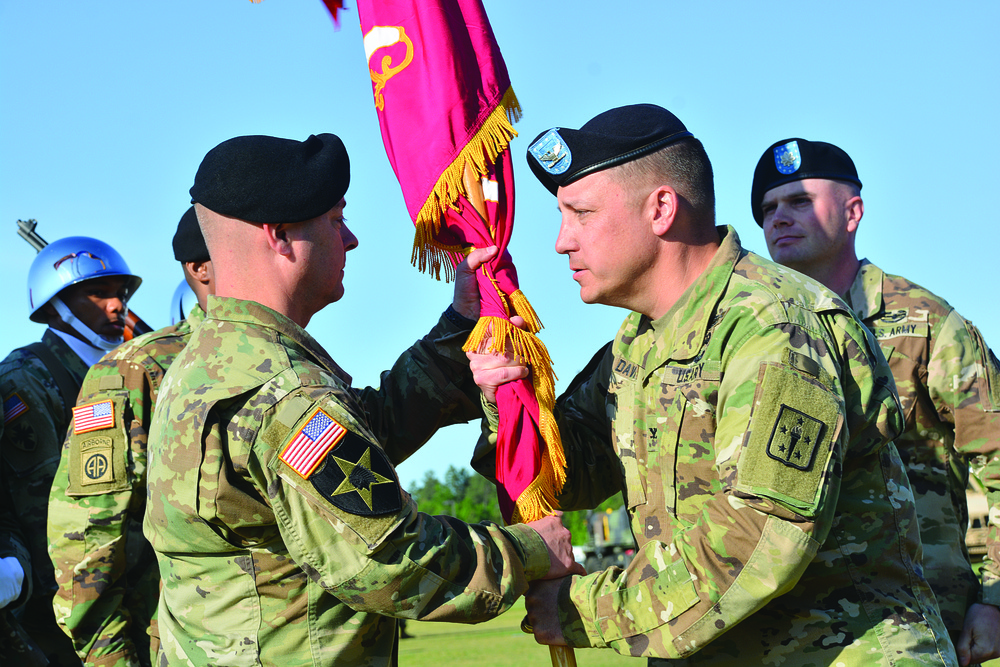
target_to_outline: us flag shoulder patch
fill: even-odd
[[[323,410],[317,408],[284,449],[280,453],[279,458],[302,477],[308,479],[326,455],[347,433],[346,429]]]
[[[16,392],[3,401],[3,405],[4,423],[6,424],[12,421],[29,410],[27,405]]]
[[[74,428],[74,434],[80,434],[96,430],[114,427],[114,403],[110,399],[73,408]]]

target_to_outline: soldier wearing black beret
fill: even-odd
[[[886,273],[868,260],[857,258],[856,237],[864,212],[860,181],[854,162],[844,150],[829,143],[789,137],[770,146],[759,159],[753,178],[751,193],[752,214],[762,229],[773,260],[810,276],[843,297],[878,340],[889,363],[907,419],[905,432],[894,441],[907,466],[922,532],[924,567],[963,665],[1000,657],[1000,568],[996,555],[987,558],[981,576],[976,576],[965,541],[969,515],[966,492],[971,468],[979,467],[978,477],[988,490],[992,530],[986,544],[974,545],[988,553],[1000,554],[1000,412],[1000,383],[990,383],[989,377],[1000,377],[996,360],[977,328],[958,314],[944,299],[900,276]]]
[[[613,649],[625,655],[716,666],[874,664],[914,656],[943,665],[939,647],[948,643],[929,589],[913,563],[921,548],[912,507],[895,508],[891,496],[907,486],[900,459],[889,443],[903,423],[885,363],[859,321],[831,293],[810,280],[743,249],[733,227],[715,225],[713,170],[703,146],[676,116],[656,105],[640,104],[608,110],[577,129],[554,127],[539,134],[528,147],[528,165],[543,186],[555,195],[562,217],[554,249],[565,256],[583,301],[620,307],[629,311],[616,337],[591,360],[556,403],[555,413],[567,460],[567,481],[557,501],[564,510],[592,508],[617,492],[624,495],[638,549],[629,565],[536,584],[525,598],[529,623],[539,643]],[[488,398],[509,375],[524,376],[528,370],[507,356],[472,355],[474,376]],[[477,470],[494,470],[488,438],[478,448]],[[857,612],[861,604],[878,613]]]
[[[442,426],[482,417],[479,395],[461,347],[478,317],[479,295],[474,272],[497,248],[477,249],[458,268],[453,302],[431,330],[382,375],[379,388],[359,388],[304,327],[316,312],[343,296],[346,255],[359,244],[343,218],[350,175],[348,155],[339,137],[323,133],[301,141],[261,136],[236,137],[211,150],[200,165],[190,194],[218,276],[218,292],[210,298],[206,320],[178,358],[156,412],[150,445],[149,502],[145,531],[158,555],[164,578],[161,600],[159,664],[215,665],[226,662],[328,666],[346,664],[392,665],[398,661],[397,618],[473,622],[491,618],[510,606],[533,579],[575,571],[569,535],[556,516],[519,526],[467,525],[452,518],[423,515],[400,485],[394,468]],[[341,326],[363,332],[374,323],[369,313],[343,313]]]

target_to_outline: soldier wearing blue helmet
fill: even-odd
[[[84,378],[74,412],[85,415],[71,423],[49,496],[48,521],[49,554],[53,564],[58,591],[52,602],[58,624],[72,639],[77,655],[88,665],[107,667],[149,666],[159,647],[156,614],[159,586],[159,574],[154,553],[141,532],[146,502],[146,445],[150,421],[166,372],[203,318],[207,295],[214,290],[212,263],[193,208],[189,207],[180,220],[173,241],[174,258],[179,262],[186,278],[182,285],[192,293],[183,310],[172,315],[172,325],[127,341],[91,367]],[[90,423],[89,412],[99,405],[111,406],[114,418],[97,425]]]
[[[38,253],[29,271],[28,284],[29,317],[33,321],[49,325],[41,341],[12,351],[0,364],[0,389],[4,410],[4,426],[0,442],[0,486],[9,491],[27,548],[27,558],[22,550],[18,563],[25,573],[19,596],[8,605],[27,633],[46,654],[51,665],[81,665],[69,640],[56,626],[51,601],[56,588],[53,566],[47,555],[46,525],[49,491],[81,383],[89,367],[123,341],[128,300],[141,283],[118,252],[104,242],[88,237],[68,237],[51,243]],[[92,409],[96,423],[109,417]]]

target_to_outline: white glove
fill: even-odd
[[[20,563],[16,557],[7,557],[0,560],[0,609],[5,607],[20,596],[24,576],[24,572]]]

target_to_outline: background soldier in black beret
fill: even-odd
[[[974,325],[959,315],[945,300],[903,277],[889,274],[856,253],[856,237],[864,212],[860,181],[853,160],[839,146],[792,137],[773,144],[762,155],[754,173],[751,200],[753,216],[762,228],[772,259],[812,277],[843,297],[877,338],[892,371],[906,417],[906,431],[894,441],[906,463],[920,521],[924,571],[933,588],[963,665],[1000,657],[1000,415],[1000,374],[995,357]],[[980,578],[974,573],[964,538],[970,520],[967,499],[971,471],[987,491],[990,514],[986,560]]]

